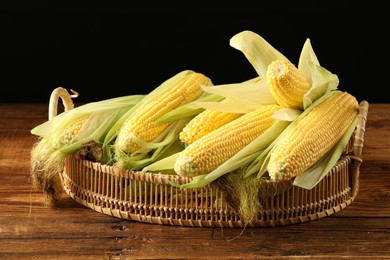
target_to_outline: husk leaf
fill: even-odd
[[[156,124],[170,122],[188,117],[192,117],[195,116],[205,110],[201,106],[195,107],[194,107],[190,104],[195,103],[207,103],[218,102],[224,99],[224,97],[214,94],[208,94],[202,96],[196,101],[191,102],[183,105],[165,114],[159,118],[155,121]]]
[[[230,46],[242,52],[251,64],[256,71],[259,76],[263,78],[265,77],[267,68],[270,63],[275,60],[279,59],[283,59],[287,60],[287,58],[270,44],[261,36],[249,30],[245,30],[233,36],[230,40]]]

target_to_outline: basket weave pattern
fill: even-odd
[[[181,184],[190,182],[189,178],[173,175],[156,174],[122,170],[103,164],[77,159],[71,156],[66,158],[64,171],[60,174],[66,193],[77,202],[98,212],[115,217],[141,222],[157,224],[202,227],[266,227],[302,223],[322,218],[338,212],[352,203],[358,193],[359,175],[359,168],[362,161],[361,156],[363,145],[365,125],[368,109],[368,102],[362,101],[360,107],[358,125],[336,166],[312,189],[308,190],[292,185],[292,181],[274,182],[268,180],[265,186],[266,194],[263,200],[262,210],[258,214],[258,218],[248,223],[244,222],[238,213],[226,201],[226,192],[211,184],[203,188],[191,189],[181,189],[170,185],[168,181],[174,181]]]

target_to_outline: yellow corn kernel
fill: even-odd
[[[269,88],[275,99],[280,106],[299,109],[303,109],[303,97],[306,92],[310,89],[311,85],[309,81],[290,61],[286,60],[275,60],[267,67],[266,77]]]
[[[358,113],[358,103],[355,97],[345,92],[341,92],[337,91],[330,96],[311,111],[291,128],[281,138],[270,153],[270,158],[267,169],[271,179],[276,180],[281,180],[290,179],[302,173],[311,167],[329,151],[338,142],[350,125]]]
[[[233,156],[243,148],[269,128],[275,121],[271,116],[275,110],[281,108],[277,105],[273,104],[264,106],[256,110],[247,113],[213,131],[197,140],[185,148],[180,154],[174,165],[174,169],[177,174],[183,176],[191,177],[204,174],[208,174]]]
[[[53,139],[53,147],[57,147],[60,148],[73,142],[75,137],[80,131],[83,126],[90,117],[92,115],[88,114],[81,117],[70,123],[68,127],[67,127],[57,136]]]
[[[192,101],[199,97],[203,92],[202,85],[209,85],[210,79],[204,75],[200,73],[193,72],[186,75],[161,95],[157,97],[146,105],[143,109],[130,117],[121,128],[117,140],[119,149],[127,153],[131,153],[136,151],[140,148],[132,136],[133,135],[142,140],[148,142],[152,141],[162,133],[172,122],[156,124],[155,121],[164,114],[182,105]]]
[[[180,133],[179,138],[184,144],[188,145],[192,143],[196,140],[203,136],[233,120],[243,115],[239,113],[233,113],[225,112],[210,110],[205,110],[200,113],[191,120],[183,129]],[[221,102],[233,102],[229,99],[225,99]]]

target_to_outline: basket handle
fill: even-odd
[[[353,147],[353,153],[354,157],[361,158],[362,156],[362,152],[364,143],[365,127],[367,121],[367,117],[369,105],[370,104],[366,101],[364,100],[360,102],[359,107],[358,121],[354,138]],[[357,160],[360,161],[361,164],[361,160]]]
[[[75,91],[71,89],[69,90],[73,93],[69,95],[69,93],[66,89],[61,87],[58,87],[52,91],[49,102],[49,112],[48,116],[49,120],[50,120],[56,116],[57,116],[58,112],[58,101],[60,97],[64,106],[64,111],[67,111],[74,108],[74,104],[72,100],[72,98],[74,98],[78,97],[78,93]]]
[[[364,143],[365,126],[366,124],[369,105],[367,101],[364,100],[359,103],[358,123],[357,124],[353,141],[353,155],[351,156],[352,162],[351,160],[352,180],[352,189],[351,191],[353,200],[356,197],[359,189],[359,184],[360,166],[363,160],[362,157],[362,151]]]

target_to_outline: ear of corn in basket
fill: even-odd
[[[312,47],[310,39],[306,39],[301,51],[297,68],[281,53],[277,50],[263,38],[259,35],[251,31],[245,30],[233,36],[230,40],[230,45],[243,53],[261,78],[265,81],[266,86],[272,94],[279,105],[289,108],[296,108],[304,110],[318,99],[329,91],[337,89],[339,82],[337,75],[330,72],[321,66],[315,53]],[[281,74],[287,77],[288,81],[281,83],[285,86],[283,91],[276,83],[278,82],[277,77],[275,84],[271,78],[273,67],[279,63],[284,63],[288,65],[288,69],[284,69]],[[296,105],[302,103],[303,105],[293,106],[287,103],[283,99],[287,100],[289,95],[293,95],[289,99],[293,100]],[[298,83],[298,85],[289,86],[284,83]],[[257,95],[254,91],[251,95]],[[280,93],[276,94],[277,89]],[[287,92],[287,90],[292,91],[294,92]],[[280,68],[283,66],[276,66]]]
[[[187,70],[179,73],[164,82],[158,87],[148,94],[142,102],[132,111],[124,115],[111,130],[105,141],[106,160],[120,168],[138,170],[155,161],[168,151],[170,146],[176,142],[179,133],[185,125],[192,117],[188,117],[168,122],[156,123],[156,120],[165,114],[185,104],[200,98],[204,93],[202,86],[207,86],[212,85],[211,80],[203,74],[191,70]]]
[[[181,105],[192,101],[199,97],[202,93],[201,85],[208,85],[209,79],[202,74],[198,73],[188,73],[171,87],[149,102],[141,109],[135,112],[124,124],[121,128],[117,138],[118,148],[127,153],[132,153],[138,150],[140,146],[130,135],[134,135],[144,141],[149,142],[157,138],[170,124],[168,123],[164,123],[156,124],[155,121],[157,119],[163,114]]]
[[[283,133],[269,154],[269,161],[267,167],[268,174],[272,180],[282,180],[291,179],[299,175],[309,169],[329,152],[340,140],[350,127],[357,117],[358,111],[358,103],[355,97],[346,92],[334,91],[327,98],[317,105]]]
[[[275,60],[268,66],[266,74],[266,79],[269,87],[278,104],[284,107],[299,109],[303,109],[303,97],[311,87],[311,84],[307,78],[296,68],[294,64],[287,60]]]
[[[294,178],[293,185],[306,189],[310,190],[316,186],[337,164],[345,151],[347,145],[355,131],[358,123],[358,117],[355,118],[339,141],[334,145],[332,149],[328,152],[318,161],[310,168],[304,172],[298,175]]]
[[[280,107],[276,105],[267,105],[247,113],[207,134],[194,142],[183,150],[176,161],[174,168],[176,173],[182,176],[191,177],[209,173],[226,161],[270,127],[276,121],[271,116],[275,110]]]
[[[96,157],[100,157],[102,153],[100,147],[105,135],[116,121],[121,116],[130,109],[142,99],[144,95],[132,95],[122,97],[109,99],[96,102],[92,102],[64,112],[45,122],[33,128],[30,132],[39,139],[31,149],[30,155],[31,173],[33,184],[35,188],[44,192],[47,196],[46,204],[52,204],[61,196],[62,188],[58,175],[63,170],[64,164],[64,159],[67,155],[74,154],[82,147],[84,143],[94,142],[98,145],[90,152]],[[101,158],[93,158],[98,161]]]

